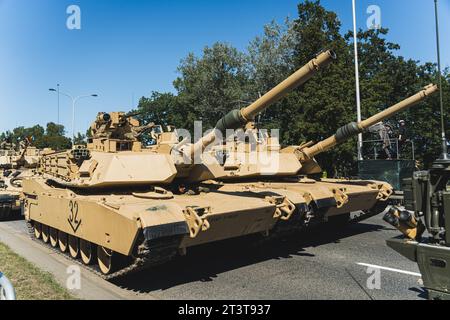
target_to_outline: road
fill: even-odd
[[[81,290],[75,293],[79,297],[89,299],[277,299],[291,300],[300,299],[388,300],[392,299],[413,300],[426,298],[420,283],[419,270],[415,264],[400,256],[385,245],[385,240],[400,234],[381,220],[381,215],[358,224],[352,224],[340,230],[320,229],[307,232],[297,238],[256,247],[252,245],[250,239],[233,240],[191,249],[186,257],[181,257],[163,266],[116,280],[111,283],[99,279],[88,271],[83,271],[83,285]],[[26,229],[23,221],[0,222],[0,241],[5,242],[16,251],[24,251],[27,257],[43,250],[32,243],[32,249],[25,250],[21,247],[29,244],[25,239]],[[71,264],[69,260],[53,253],[46,259],[30,259],[39,266],[57,274],[57,280],[64,283],[66,266]],[[388,269],[368,269],[367,265],[373,265]],[[5,240],[5,232],[10,232],[12,236]],[[379,273],[380,282],[374,280]],[[368,282],[376,287],[368,287]]]

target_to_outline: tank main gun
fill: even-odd
[[[252,104],[249,106],[240,110],[234,110],[229,113],[218,121],[213,131],[191,146],[189,151],[190,159],[194,159],[196,154],[200,154],[217,139],[217,131],[225,135],[228,129],[236,130],[243,127],[248,123],[254,120],[257,115],[286,96],[287,94],[306,82],[320,70],[330,64],[337,57],[333,51],[329,50],[320,54],[315,58],[310,61],[304,66]]]
[[[311,146],[306,144],[300,151],[299,160],[302,162],[306,162],[312,159],[316,156],[338,145],[367,130],[374,125],[387,119],[398,113],[419,103],[429,96],[436,92],[438,89],[437,85],[430,84],[421,91],[397,104],[365,120],[358,123],[354,122],[347,125],[337,130],[336,134],[318,143]]]

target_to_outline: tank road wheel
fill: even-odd
[[[42,225],[42,241],[45,243],[49,243],[50,237],[49,233],[50,231],[49,227],[45,225]]]
[[[70,235],[69,235],[68,239],[68,243],[69,253],[72,258],[77,259],[80,255],[79,240],[77,237]]]
[[[36,239],[41,239],[42,235],[42,225],[40,223],[36,222],[34,222],[33,227],[34,231],[34,235]]]
[[[54,248],[58,247],[58,230],[54,228],[50,228],[49,237],[50,235],[50,245]]]
[[[96,254],[95,245],[88,241],[80,239],[80,253],[82,261],[85,265],[93,265],[96,259]]]
[[[60,251],[64,253],[67,252],[68,248],[68,236],[65,232],[59,231],[58,234],[58,243]]]
[[[98,263],[100,270],[104,275],[108,275],[116,271],[118,267],[117,263],[116,262],[117,258],[115,253],[112,250],[99,246],[97,248],[97,257]]]

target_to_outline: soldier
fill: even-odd
[[[405,120],[400,120],[399,123],[399,130],[398,143],[399,153],[401,153],[405,151],[405,147],[407,146],[407,142],[411,141],[410,140],[409,133]]]
[[[370,132],[378,134],[382,143],[382,148],[385,154],[387,160],[392,160],[393,158],[393,154],[391,142],[390,135],[392,131],[390,126],[382,122],[380,122],[370,128],[369,130]]]

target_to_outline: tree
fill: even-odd
[[[54,150],[63,150],[71,148],[71,140],[63,135],[65,134],[64,126],[52,123],[48,123],[46,129],[38,125],[29,128],[21,127],[16,128],[11,132],[5,132],[0,135],[0,141],[5,140],[8,136],[17,146],[22,140],[28,139],[32,141],[32,145],[36,147],[41,149],[46,148],[50,148]]]
[[[210,47],[205,47],[201,59],[191,53],[181,63],[178,69],[180,76],[175,80],[174,85],[178,92],[178,105],[183,106],[184,124],[184,128],[189,129],[193,128],[193,121],[198,120],[203,122],[204,129],[209,129],[214,127],[218,119],[223,116],[231,109],[241,104],[241,102],[251,98],[249,94],[248,63],[247,56],[231,46],[223,43],[217,43]]]
[[[30,128],[20,127],[15,128],[12,132],[7,133],[8,136],[9,134],[12,138],[12,142],[16,144],[27,139],[30,139],[34,141],[40,141],[44,135],[45,131],[43,127],[37,125]]]
[[[72,145],[71,140],[64,136],[65,131],[64,126],[60,125],[51,122],[47,124],[45,134],[38,145],[39,148],[50,148],[57,151],[62,150],[70,149]]]
[[[87,145],[86,138],[87,140],[87,136],[83,134],[79,133],[78,133],[74,139],[73,144],[74,145],[81,145],[85,146]]]
[[[139,102],[138,110],[139,114],[135,117],[143,123],[147,124],[152,122],[161,125],[173,125],[179,127],[183,127],[186,114],[179,105],[176,97],[170,93],[163,93],[153,92],[149,98],[144,97],[143,96]]]
[[[289,76],[295,70],[294,49],[296,45],[296,40],[294,28],[294,23],[286,18],[284,26],[278,24],[274,21],[264,27],[264,34],[255,38],[248,46],[248,52],[250,64],[249,73],[249,77],[251,84],[252,100],[256,100],[259,96],[263,95]],[[260,126],[263,126],[268,129],[281,128],[281,119],[280,115],[285,111],[282,103],[277,103],[256,119]]]

